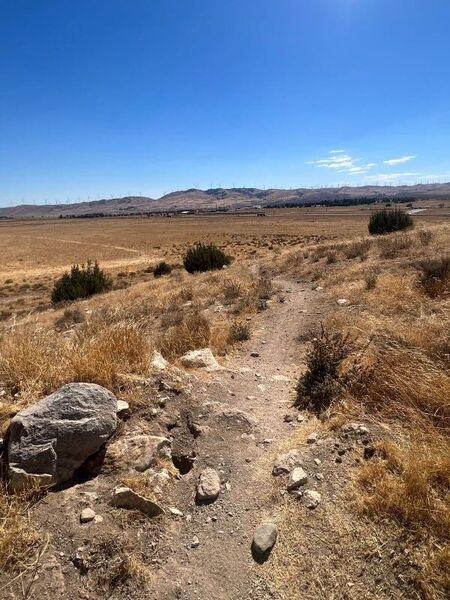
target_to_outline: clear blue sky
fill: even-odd
[[[155,197],[176,189],[217,186],[297,187],[321,184],[450,180],[450,0],[0,0],[0,205],[28,202],[73,201],[139,193]]]

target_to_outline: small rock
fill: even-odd
[[[94,520],[96,516],[96,513],[91,508],[87,508],[83,510],[82,511],[80,515],[80,522],[83,523],[87,523]]]
[[[168,509],[171,514],[175,516],[183,516],[183,512],[178,509],[175,507],[169,507],[169,509]]]
[[[294,417],[295,416],[291,415],[288,414],[284,416],[284,422],[292,422],[294,421]]]
[[[126,401],[121,400],[117,400],[117,416],[120,418],[126,418],[130,416],[130,412],[129,405]]]
[[[190,543],[191,548],[196,548],[200,545],[200,541],[198,537],[197,536],[193,536],[195,537],[192,539],[191,545]]]
[[[197,499],[201,501],[210,501],[215,500],[218,496],[220,492],[220,478],[218,472],[211,468],[205,468],[200,474],[197,486]]]
[[[301,465],[302,459],[302,455],[300,451],[295,449],[291,449],[288,453],[278,456],[276,460],[272,471],[273,475],[279,475],[289,473],[296,467]]]
[[[265,554],[269,552],[272,548],[277,540],[278,532],[277,527],[272,523],[263,523],[257,527],[254,533],[252,547],[255,552],[259,554]]]
[[[152,360],[150,364],[156,371],[165,371],[167,368],[169,364],[162,354],[159,351],[158,353],[155,349],[155,352],[153,352]]]
[[[343,460],[341,456],[337,456],[335,460],[335,462],[339,464],[343,462]]]
[[[308,444],[312,444],[317,442],[318,438],[318,433],[314,432],[307,436],[306,441]]]
[[[209,370],[218,370],[220,367],[213,354],[210,348],[204,348],[206,349],[194,350],[189,352],[180,358],[180,361],[183,366],[187,368],[206,368]]]
[[[314,490],[305,490],[301,497],[302,503],[309,509],[315,509],[319,505],[321,501],[321,497],[320,493]]]
[[[164,509],[155,502],[144,497],[125,486],[115,487],[113,492],[111,501],[114,507],[137,510],[150,517],[156,516],[164,513]]]
[[[314,458],[314,463],[317,465],[321,465],[321,461],[322,462],[319,458]]]
[[[349,304],[349,300],[344,298],[340,298],[342,299],[337,299],[336,302],[339,306],[345,306]]]
[[[257,352],[253,351],[250,354],[250,356],[256,358],[260,356],[261,355]]]
[[[301,414],[300,413],[297,417],[297,420],[299,423],[304,422],[305,418],[305,416]]]
[[[296,467],[290,472],[289,479],[287,487],[288,490],[293,490],[307,483],[308,477],[306,473],[302,467]]]

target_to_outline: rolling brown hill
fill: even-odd
[[[395,186],[373,186],[329,188],[266,189],[248,188],[217,188],[205,190],[191,189],[171,193],[157,199],[141,196],[134,196],[68,204],[38,205],[31,204],[0,208],[0,218],[51,218],[76,216],[115,215],[137,214],[149,212],[167,212],[187,210],[207,211],[221,209],[240,209],[271,206],[282,206],[286,204],[319,204],[325,202],[338,203],[343,200],[370,199],[399,199],[403,198],[420,199],[450,199],[450,182],[442,184],[426,184]]]

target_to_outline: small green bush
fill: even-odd
[[[397,208],[392,210],[388,210],[384,209],[373,213],[370,218],[368,226],[369,233],[373,235],[379,235],[402,230],[413,226],[413,221],[410,215],[400,209]]]
[[[448,256],[436,259],[425,260],[419,263],[419,267],[421,271],[419,282],[428,296],[432,298],[450,294],[450,255]]]
[[[170,265],[164,261],[161,261],[161,262],[157,264],[153,271],[154,277],[158,278],[164,275],[167,275],[171,273],[172,269]]]
[[[213,244],[205,244],[199,243],[187,251],[183,263],[185,268],[189,273],[202,272],[210,270],[220,269],[227,265],[229,265],[231,261],[231,257],[227,255],[219,248]]]
[[[87,298],[93,295],[110,290],[112,286],[112,280],[99,266],[97,262],[88,261],[87,265],[72,265],[70,272],[65,272],[55,283],[52,291],[51,298],[53,304],[70,301],[83,298]]]

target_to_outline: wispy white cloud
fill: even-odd
[[[307,161],[307,164],[314,165],[319,168],[335,169],[338,173],[359,174],[366,173],[377,164],[375,163],[370,163],[364,164],[361,158],[355,158],[348,154],[346,154],[344,150],[331,150],[328,157],[323,159]]]
[[[404,156],[392,159],[385,160],[383,161],[385,164],[392,165],[402,164],[407,162],[416,158],[416,155],[407,155],[405,156]]]
[[[367,179],[372,181],[387,182],[395,181],[400,180],[407,178],[413,177],[418,178],[421,174],[417,172],[400,172],[396,173],[383,174],[371,175]]]

